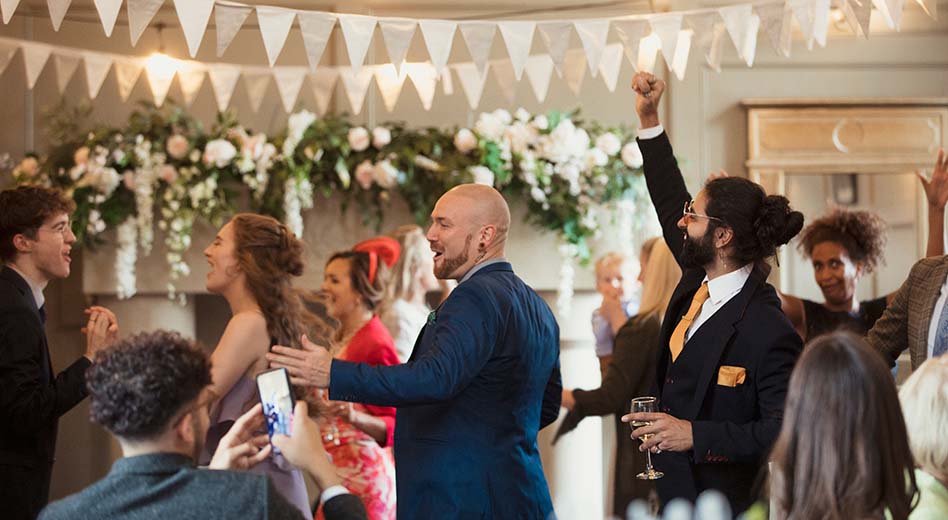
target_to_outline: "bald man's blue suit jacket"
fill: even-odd
[[[398,407],[395,434],[395,457],[398,489],[397,506],[399,519],[495,518],[500,519],[547,519],[553,516],[552,504],[537,448],[537,431],[557,419],[562,388],[559,367],[559,328],[549,307],[534,291],[515,275],[509,263],[502,262],[484,266],[455,289],[423,328],[408,364],[393,366],[372,366],[335,360],[331,366],[330,399]]]

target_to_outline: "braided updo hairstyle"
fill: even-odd
[[[304,267],[302,259],[303,243],[283,224],[270,216],[242,213],[232,219],[235,241],[235,254],[241,271],[245,274],[248,288],[263,312],[271,340],[277,344],[299,348],[301,335],[305,333],[311,337],[328,335],[329,326],[322,320],[304,309],[301,295],[292,287],[292,278],[302,275]]]
[[[884,252],[887,239],[885,223],[878,214],[866,211],[837,208],[808,225],[802,232],[798,248],[809,259],[815,247],[823,242],[836,242],[844,248],[852,261],[861,265],[866,273],[870,273],[884,261]]]
[[[761,261],[776,255],[777,248],[787,243],[801,231],[805,219],[801,212],[792,210],[788,198],[777,195],[767,195],[761,186],[747,179],[735,177],[723,177],[708,182],[705,186],[705,191],[708,197],[706,212],[709,216],[719,219],[733,231],[734,260],[742,265]],[[718,221],[710,220],[711,230],[722,225]]]

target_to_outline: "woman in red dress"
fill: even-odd
[[[327,263],[321,288],[329,314],[340,322],[333,348],[334,357],[341,360],[379,365],[393,365],[399,362],[392,338],[375,313],[385,294],[384,282],[389,278],[386,270],[398,257],[398,242],[382,238],[359,243],[353,250],[334,254]],[[332,458],[347,489],[362,499],[371,520],[396,519],[395,472],[391,449],[395,424],[395,408],[328,401],[321,392],[317,397],[317,408],[323,424],[324,446]],[[320,520],[324,517],[320,508],[316,518]]]

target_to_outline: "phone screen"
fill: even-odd
[[[268,433],[271,438],[276,434],[291,435],[292,429],[292,421],[294,406],[294,400],[287,371],[284,367],[264,372],[258,375],[256,379],[259,394],[267,424]],[[279,451],[274,448],[275,453]]]

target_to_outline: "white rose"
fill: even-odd
[[[494,117],[496,117],[501,123],[505,125],[509,125],[512,121],[512,116],[507,110],[503,109],[496,109],[493,113]]]
[[[643,164],[643,158],[640,149],[635,141],[631,141],[622,147],[621,153],[621,157],[625,165],[631,168],[640,168]]]
[[[453,141],[456,149],[462,154],[466,154],[477,148],[477,138],[468,128],[461,128],[456,134]]]
[[[189,156],[190,162],[195,163],[196,163],[201,160],[201,154],[200,150],[195,149],[193,150],[192,150]]]
[[[597,148],[606,154],[610,156],[614,155],[620,151],[622,144],[618,136],[611,132],[608,132],[601,135],[597,138],[595,143]]]
[[[120,163],[124,160],[126,156],[125,152],[120,149],[117,149],[112,152],[112,160],[115,162]]]
[[[373,179],[378,185],[384,189],[391,189],[396,185],[397,181],[398,170],[393,166],[389,160],[383,160],[376,164],[373,170]]]
[[[538,187],[534,186],[530,191],[531,196],[537,203],[542,203],[546,201],[546,196],[543,190]]]
[[[546,130],[549,126],[549,122],[547,116],[540,114],[534,119],[533,124],[540,130]]]
[[[267,139],[265,134],[260,133],[253,136],[249,136],[242,141],[241,152],[242,155],[255,161],[259,159],[263,154]]]
[[[371,161],[365,160],[356,167],[355,176],[356,180],[362,188],[366,190],[370,189],[374,179],[374,167]]]
[[[480,184],[488,186],[493,186],[494,180],[494,174],[488,167],[481,165],[476,166],[469,167],[469,171],[473,176],[473,182],[476,184]]]
[[[482,113],[475,125],[475,131],[489,141],[500,141],[506,128],[506,124],[494,113]]]
[[[369,147],[370,141],[369,132],[362,126],[351,128],[348,133],[348,142],[353,151],[360,152],[365,150]]]
[[[391,142],[392,138],[391,132],[388,128],[384,127],[375,127],[372,131],[372,144],[376,149],[380,149],[387,145]]]
[[[237,149],[230,141],[222,139],[219,139],[208,142],[205,148],[203,159],[205,164],[209,166],[213,165],[219,168],[225,167],[237,156]]]
[[[608,162],[608,156],[604,151],[598,148],[592,148],[587,151],[586,158],[586,167],[588,171],[596,167],[605,166]]]
[[[526,123],[530,121],[531,115],[529,112],[522,107],[519,107],[515,113],[515,118],[522,123]]]

